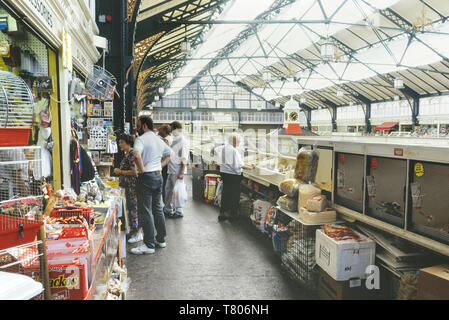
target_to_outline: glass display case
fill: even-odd
[[[447,183],[449,180],[449,165],[447,164],[418,161],[411,161],[410,167],[411,167],[410,193],[411,197],[411,230],[439,241],[449,244],[449,206],[447,200],[449,197],[449,189]]]
[[[359,212],[363,212],[363,202],[364,166],[364,155],[336,152],[336,172],[335,177],[336,181],[335,196],[335,203]]]
[[[399,227],[404,227],[405,204],[407,177],[407,161],[403,159],[395,159],[380,157],[368,156],[367,176],[366,180],[367,184],[367,196],[368,201],[367,208],[367,214],[380,220],[390,223]]]

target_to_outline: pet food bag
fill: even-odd
[[[296,198],[292,198],[285,195],[278,198],[277,203],[280,207],[288,211],[290,211],[294,212],[297,210],[298,206],[297,200]]]
[[[325,210],[327,202],[326,200],[326,196],[324,195],[320,195],[316,196],[311,197],[313,198],[308,199],[306,203],[306,207],[308,211],[317,212],[321,212]]]
[[[300,207],[306,207],[307,203],[308,200],[313,197],[321,195],[321,190],[313,185],[311,184],[301,184],[299,187],[298,211],[299,212]]]
[[[296,197],[298,193],[299,182],[295,179],[286,179],[279,184],[279,191],[285,194],[289,197]]]
[[[315,181],[318,165],[319,157],[319,153],[314,150],[308,150],[302,147],[297,154],[296,166],[294,174],[294,178],[306,183]]]

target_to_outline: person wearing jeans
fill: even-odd
[[[147,116],[141,116],[137,123],[137,130],[139,135],[134,144],[134,149],[135,161],[138,169],[137,190],[139,224],[142,228],[143,232],[143,244],[135,248],[131,249],[131,253],[140,255],[145,254],[154,253],[156,246],[161,247],[166,247],[165,239],[166,235],[165,218],[163,213],[162,200],[162,189],[163,181],[161,173],[162,166],[166,165],[170,159],[171,150],[153,131],[153,122],[151,118]],[[161,160],[163,155],[167,156],[162,163]]]
[[[183,180],[184,176],[187,172],[187,162],[189,158],[190,147],[189,142],[182,134],[182,125],[177,120],[170,124],[173,137],[173,141],[171,145],[172,152],[170,157],[170,161],[168,165],[168,174],[167,183],[165,189],[165,203],[164,212],[168,218],[183,218],[183,207],[176,207],[172,204],[173,192],[175,185],[178,180]]]

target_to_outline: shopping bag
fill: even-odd
[[[183,179],[182,180],[178,179],[175,184],[173,192],[173,196],[172,200],[173,204],[176,208],[184,207],[184,206],[187,201],[187,194],[186,185]]]

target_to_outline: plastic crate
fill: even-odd
[[[90,208],[66,207],[62,208],[55,207],[50,213],[50,217],[65,218],[75,216],[80,216],[80,215],[84,217],[88,223],[89,227],[91,227],[94,223],[94,208]]]
[[[24,244],[29,243],[34,241],[36,237],[40,227],[44,223],[41,221],[31,220],[22,218],[3,215],[0,215],[0,251],[7,248]]]
[[[28,146],[30,134],[32,130],[31,128],[0,128],[0,147],[19,146]]]

